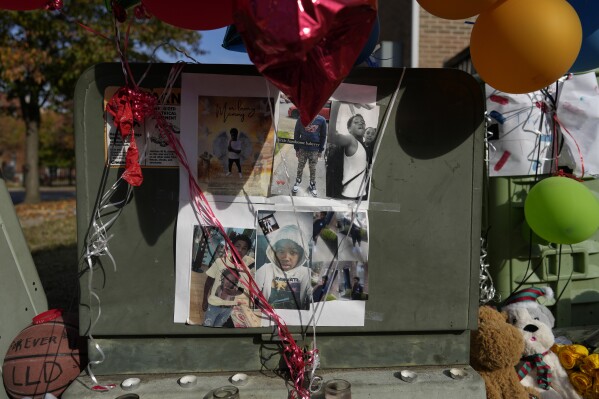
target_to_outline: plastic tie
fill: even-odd
[[[32,319],[32,323],[35,325],[43,324],[51,321],[57,319],[57,318],[62,316],[64,310],[60,309],[51,309],[49,310],[41,313],[37,315]]]

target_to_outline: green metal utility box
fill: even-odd
[[[546,242],[535,235],[531,235],[524,216],[524,204],[528,193],[538,179],[531,176],[495,177],[489,179],[488,200],[488,250],[491,275],[499,294],[504,299],[517,290],[534,286],[548,286],[553,289],[557,303],[548,304],[556,318],[556,327],[569,327],[599,324],[599,233],[582,243],[560,246]],[[583,182],[594,194],[599,195],[599,182],[595,179],[590,179]],[[539,176],[540,179],[548,176]]]
[[[318,327],[315,335],[320,354],[321,368],[317,373],[325,379],[344,378],[351,382],[353,397],[470,398],[485,398],[484,381],[469,367],[470,332],[477,327],[484,128],[484,98],[477,81],[459,70],[356,68],[343,83],[377,86],[376,102],[384,111],[399,85],[398,96],[390,112],[373,170],[368,216],[370,225],[369,288],[364,327]],[[241,371],[251,377],[239,391],[242,398],[286,398],[287,389],[283,380],[274,376],[281,360],[271,328],[219,329],[173,323],[175,292],[175,253],[177,212],[179,208],[179,169],[143,167],[144,184],[133,189],[132,199],[125,203],[124,188],[112,200],[121,213],[108,231],[110,254],[117,263],[115,269],[109,256],[102,256],[92,270],[82,264],[80,322],[80,334],[91,334],[89,352],[93,372],[100,383],[114,383],[118,387],[106,394],[85,388],[95,384],[85,373],[62,396],[66,399],[117,397],[126,393],[119,385],[126,377],[140,377],[141,383],[133,393],[145,398],[208,398],[212,389],[227,384],[230,376]],[[107,88],[125,86],[121,64],[101,64],[90,69],[81,76],[75,94],[78,241],[80,253],[84,253],[87,232],[102,194],[118,179],[124,169],[106,167],[104,98]],[[172,64],[132,65],[132,74],[138,78],[149,68],[141,87],[164,89]],[[253,66],[212,65],[186,65],[183,73],[260,76]],[[187,373],[198,377],[197,386],[183,389],[176,380]],[[414,370],[419,377],[411,383],[398,378],[402,369]],[[300,328],[291,328],[302,346],[313,341],[312,333],[302,336]],[[88,286],[90,269],[95,277]],[[97,298],[90,296],[90,285]]]

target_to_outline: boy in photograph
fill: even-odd
[[[234,163],[237,167],[239,177],[242,177],[241,165],[240,160],[241,146],[241,142],[238,138],[238,129],[232,128],[230,131],[230,135],[231,137],[228,143],[228,148],[227,146],[228,154],[228,171],[225,176],[230,176],[232,172],[232,167]]]
[[[292,189],[292,193],[295,194],[299,191],[299,186],[302,181],[302,177],[306,162],[308,162],[310,179],[308,190],[313,197],[317,197],[316,180],[316,166],[323,153],[325,145],[327,133],[327,124],[325,118],[318,114],[311,123],[306,126],[302,126],[300,119],[297,120],[294,132],[294,141],[297,141],[294,145],[298,162],[296,181]]]
[[[344,149],[343,163],[342,196],[346,198],[358,198],[362,196],[366,193],[365,186],[363,183],[364,176],[367,168],[368,162],[366,150],[364,146],[365,120],[361,114],[355,114],[348,119],[347,124],[349,135],[343,134],[336,134],[334,137],[335,142]]]
[[[234,306],[244,304],[244,299],[237,297],[244,292],[240,279],[249,279],[242,270],[236,269],[231,253],[229,260],[224,255],[219,257],[206,272],[207,277],[204,288],[203,301],[202,307],[205,312],[203,325],[213,327],[222,327],[231,315]],[[235,237],[232,242],[247,267],[251,269],[254,264],[254,259],[247,255],[252,246],[251,241],[247,236],[240,234]],[[218,280],[218,284],[214,283]]]
[[[257,283],[268,302],[276,309],[309,309],[312,290],[311,283],[311,270],[307,267],[308,253],[302,246],[302,234],[296,225],[287,225],[272,233],[274,237],[270,240],[270,244],[266,250],[266,256],[269,261],[257,269],[255,278]]]
[[[335,151],[329,151],[329,158],[327,158],[327,194],[331,193],[337,198],[354,199],[367,199],[368,183],[367,178],[369,165],[372,161],[374,146],[378,132],[376,128],[366,128],[366,121],[373,124],[378,120],[378,107],[372,107],[366,104],[361,105],[337,102],[333,104],[336,111],[334,124],[335,128],[329,132],[330,149]],[[361,113],[355,113],[357,108],[363,108]]]

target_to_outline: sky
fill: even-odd
[[[197,57],[199,62],[212,64],[252,64],[246,52],[241,52],[231,51],[222,47],[222,44],[226,29],[226,27],[208,31],[201,31],[202,36],[201,45],[202,48],[209,53],[203,56]]]

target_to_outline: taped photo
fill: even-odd
[[[272,163],[274,132],[271,111],[275,106],[267,98],[241,97],[200,96],[198,100],[198,117],[197,138],[198,148],[197,171],[198,181],[203,191],[217,195],[237,195],[242,191],[253,196],[267,196]]]
[[[202,228],[196,224],[194,229],[190,285],[190,300],[188,324],[209,327],[223,327],[236,328],[259,327],[261,323],[261,311],[255,307],[248,289],[250,278],[254,278],[254,246],[256,235],[255,229],[237,228],[224,228],[225,232],[243,261],[243,265],[237,265],[233,260],[232,250],[226,248],[226,241],[221,232],[213,227]]]
[[[368,86],[352,85],[346,84],[339,88],[312,121],[306,126],[302,125],[297,108],[293,104],[283,101],[280,106],[271,190],[271,196],[291,195],[298,197],[341,200],[348,202],[368,198],[369,180],[367,174],[367,169],[371,163],[378,134],[379,108],[375,103],[376,89]]]
[[[257,230],[256,251],[256,269],[255,280],[263,296],[278,315],[289,325],[308,325],[314,323],[321,326],[358,326],[364,323],[364,301],[367,297],[368,255],[368,227],[366,214],[361,212],[360,217],[348,218],[343,212],[321,211],[258,211],[258,221],[269,221],[278,227],[274,231],[262,227]],[[263,326],[269,326],[271,321],[264,318]],[[358,227],[352,229],[352,219]]]

